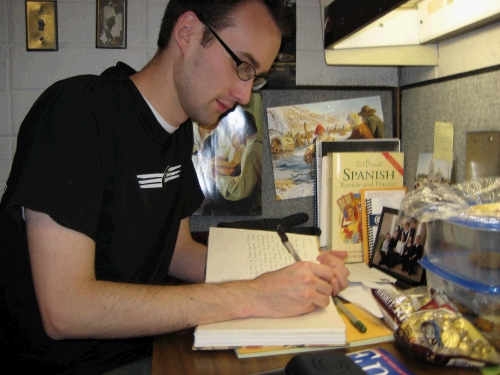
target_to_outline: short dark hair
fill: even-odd
[[[290,9],[286,0],[217,0],[213,1],[201,0],[170,0],[166,8],[162,21],[157,44],[159,49],[162,50],[166,48],[170,40],[174,26],[180,16],[187,11],[193,11],[201,21],[208,25],[213,29],[217,31],[223,29],[232,25],[231,14],[240,6],[252,1],[259,1],[267,7],[280,30],[283,36],[287,36],[293,28],[291,24]],[[202,40],[202,45],[206,45],[210,41],[213,36],[208,29],[206,29]]]

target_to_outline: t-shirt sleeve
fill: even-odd
[[[8,209],[18,221],[20,206],[46,213],[54,220],[64,226],[75,230],[95,239],[95,231],[103,189],[104,180],[100,158],[99,134],[91,112],[86,104],[86,99],[84,95],[69,94],[64,86],[50,88],[36,102],[24,120],[19,133],[17,149],[8,183],[8,190],[13,189],[8,204]]]

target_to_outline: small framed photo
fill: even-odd
[[[96,0],[97,7],[96,18],[96,48],[114,48],[125,49],[127,45],[127,0]]]
[[[374,241],[372,256],[370,260],[370,267],[374,267],[387,274],[392,276],[406,284],[413,286],[425,284],[425,271],[418,262],[424,256],[424,248],[426,236],[426,228],[425,224],[419,223],[415,218],[403,219],[399,219],[399,211],[393,208],[383,207],[376,237]]]

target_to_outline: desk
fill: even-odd
[[[192,351],[192,345],[194,340],[193,329],[158,336],[155,340],[152,361],[152,375],[248,375],[280,368],[284,368],[288,361],[292,358],[294,354],[238,359],[233,350],[201,351]],[[463,375],[479,375],[480,371],[475,369],[435,366],[418,361],[392,343],[386,343],[375,345],[387,350],[416,374]],[[348,352],[363,350],[370,347],[357,347],[349,349],[338,349],[339,351]]]

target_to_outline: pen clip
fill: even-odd
[[[276,230],[280,237],[282,242],[288,242],[288,238],[285,232],[281,226],[281,225],[278,224],[276,227]]]

